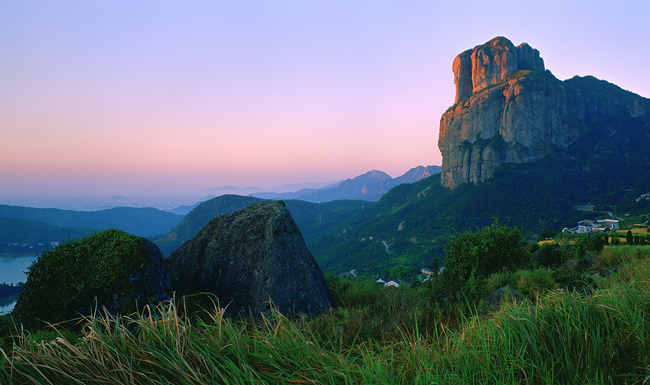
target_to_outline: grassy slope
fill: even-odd
[[[289,320],[279,315],[256,325],[225,319],[218,307],[203,313],[203,320],[186,318],[175,310],[181,307],[161,306],[154,316],[123,318],[93,317],[80,338],[61,329],[57,332],[20,333],[13,346],[0,361],[0,380],[9,383],[57,383],[206,384],[306,383],[329,384],[423,384],[439,383],[542,384],[612,384],[643,383],[650,370],[650,323],[646,322],[650,315],[650,248],[621,247],[598,257],[598,266],[624,265],[618,274],[599,280],[589,296],[558,290],[539,290],[522,302],[509,302],[492,311],[469,310],[462,305],[435,304],[426,288],[411,289],[375,288],[370,285],[349,285],[339,296],[341,308],[316,318]]]

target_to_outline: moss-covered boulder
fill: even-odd
[[[36,329],[45,325],[43,321],[53,323],[74,319],[82,315],[91,315],[94,309],[102,311],[103,307],[112,314],[128,314],[147,304],[156,304],[169,298],[168,293],[170,289],[169,278],[162,254],[157,246],[148,240],[116,229],[107,230],[79,239],[66,242],[52,250],[42,253],[28,270],[28,279],[13,311],[14,318],[29,329]]]

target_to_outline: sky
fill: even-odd
[[[256,0],[186,0],[182,1],[128,0],[59,1],[1,0],[0,5],[0,197],[149,196],[201,196],[206,189],[229,185],[270,189],[287,184],[344,180],[377,168],[395,177],[418,165],[440,165],[442,161],[437,145],[440,116],[454,102],[452,63],[455,55],[498,36],[507,36],[516,46],[524,42],[539,50],[547,68],[561,79],[590,74],[650,98],[650,36],[648,22],[650,1],[512,1]]]

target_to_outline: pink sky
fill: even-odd
[[[4,0],[0,4],[0,197],[37,196],[200,196],[204,189],[229,185],[270,189],[284,184],[347,179],[376,168],[396,177],[416,165],[441,165],[437,141],[440,116],[455,100],[451,64],[456,54],[499,36],[506,36],[516,45],[526,42],[540,51],[547,67],[561,80],[576,75],[593,75],[650,98],[650,36],[647,17],[650,13],[650,2],[644,1],[280,1],[50,1]]]

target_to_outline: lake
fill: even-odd
[[[25,256],[0,257],[0,283],[15,284],[19,282],[26,282],[27,277],[25,273],[24,273],[33,261],[37,259],[37,255],[29,255]],[[17,299],[0,299],[0,315],[5,314],[13,310],[16,300]]]

